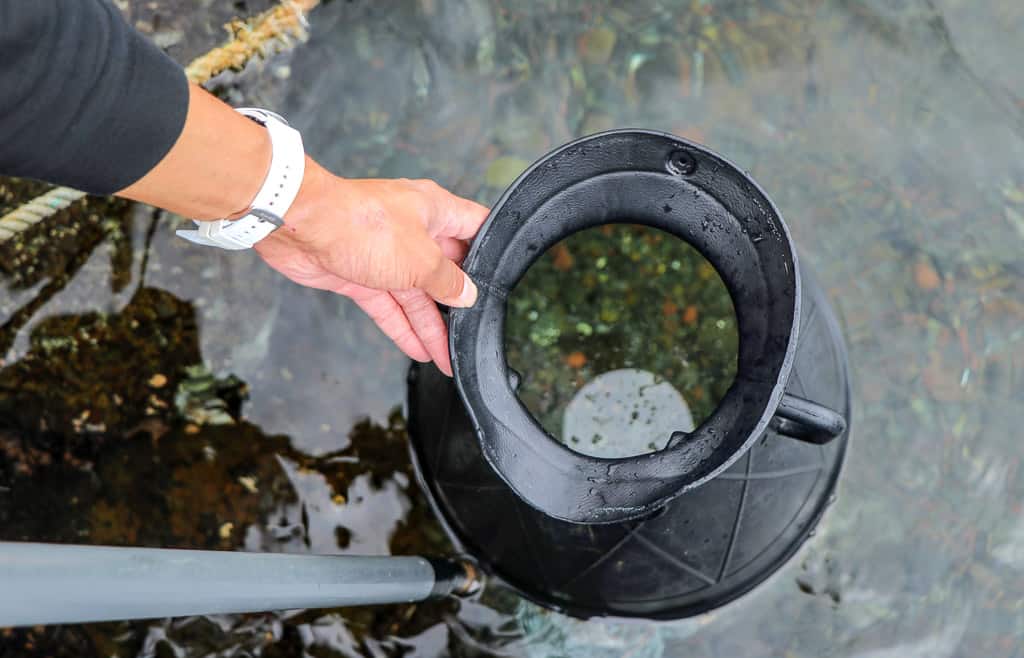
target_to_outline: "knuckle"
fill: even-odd
[[[416,339],[415,333],[410,328],[403,328],[395,331],[392,335],[394,341],[398,344],[413,346],[413,340]]]
[[[386,333],[388,333],[388,326],[391,319],[388,309],[379,304],[373,303],[368,303],[363,306],[363,309],[372,320],[379,325],[382,330]]]
[[[443,323],[431,323],[421,328],[420,333],[420,338],[424,344],[429,345],[442,342],[446,336],[446,332]]]
[[[438,277],[442,273],[444,265],[444,257],[440,249],[436,244],[431,243],[424,247],[421,254],[421,264],[418,270],[415,283],[419,285],[430,282]]]
[[[401,342],[406,341],[413,336],[412,329],[404,319],[392,313],[385,313],[382,317],[376,318],[381,329],[396,342]]]
[[[432,193],[444,190],[437,182],[431,179],[418,179],[413,182],[422,191]]]
[[[414,291],[409,297],[407,304],[409,308],[409,312],[416,315],[422,315],[425,311],[429,312],[434,302],[426,295],[419,291]]]
[[[412,313],[416,311],[420,308],[419,292],[414,288],[409,288],[391,291],[392,295],[407,313]]]

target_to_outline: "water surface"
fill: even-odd
[[[691,246],[665,232],[643,226],[612,224],[574,234],[553,246],[532,265],[509,296],[505,332],[505,347],[509,366],[519,374],[518,396],[550,435],[577,451],[596,456],[621,457],[663,449],[674,431],[689,432],[710,416],[735,378],[738,340],[736,320],[728,290],[713,266]]]
[[[0,655],[151,656],[553,656],[938,657],[1023,655],[1024,495],[1017,430],[1022,416],[1024,173],[1024,5],[1016,0],[829,0],[604,2],[441,0],[383,3],[330,2],[312,14],[313,39],[294,54],[219,87],[233,102],[276,106],[303,130],[309,151],[341,175],[427,177],[488,204],[531,160],[577,136],[616,126],[668,130],[706,144],[749,170],[773,198],[843,319],[854,379],[854,427],[838,501],[807,548],[770,581],[734,605],[694,620],[656,626],[575,622],[539,611],[496,587],[482,601],[31,629],[0,633]],[[403,402],[405,361],[351,304],[335,296],[294,286],[263,267],[254,254],[213,253],[173,239],[173,217],[100,204],[73,211],[0,251],[3,366],[0,372],[0,532],[2,538],[311,552],[408,553],[446,550],[446,542],[409,475],[402,420],[391,412]],[[28,197],[35,187],[3,191],[3,205]]]

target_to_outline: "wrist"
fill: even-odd
[[[305,161],[303,180],[295,199],[283,218],[285,222],[283,229],[295,233],[299,227],[307,223],[309,219],[317,214],[317,209],[325,195],[326,189],[334,176],[307,155]]]
[[[342,180],[332,174],[307,155],[305,159],[303,179],[295,199],[287,212],[283,216],[284,224],[253,247],[258,250],[263,246],[285,242],[303,241],[308,237],[310,224],[319,216],[323,214],[325,201],[329,194],[330,188]]]

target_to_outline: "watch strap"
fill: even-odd
[[[245,215],[233,220],[195,221],[196,230],[178,230],[177,235],[194,243],[232,250],[248,249],[284,224],[283,218],[297,196],[304,176],[305,156],[301,135],[277,114],[259,108],[237,108],[238,112],[265,126],[270,136],[272,148],[271,162],[267,176]]]

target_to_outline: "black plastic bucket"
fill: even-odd
[[[849,390],[845,350],[836,321],[819,287],[799,261],[783,220],[763,191],[735,166],[702,147],[665,133],[624,129],[583,138],[549,154],[526,171],[503,195],[478,235],[463,266],[479,285],[481,296],[475,307],[451,312],[450,325],[454,383],[429,366],[414,366],[410,374],[409,417],[417,468],[456,544],[530,599],[579,616],[684,617],[714,608],[748,591],[780,567],[806,539],[831,499],[844,454],[848,432]],[[505,299],[532,263],[549,247],[578,230],[619,221],[654,226],[687,241],[714,265],[731,293],[740,333],[737,377],[713,415],[690,433],[676,433],[666,449],[632,457],[605,459],[576,453],[547,435],[516,396],[503,350]],[[651,437],[664,446],[667,437]]]

